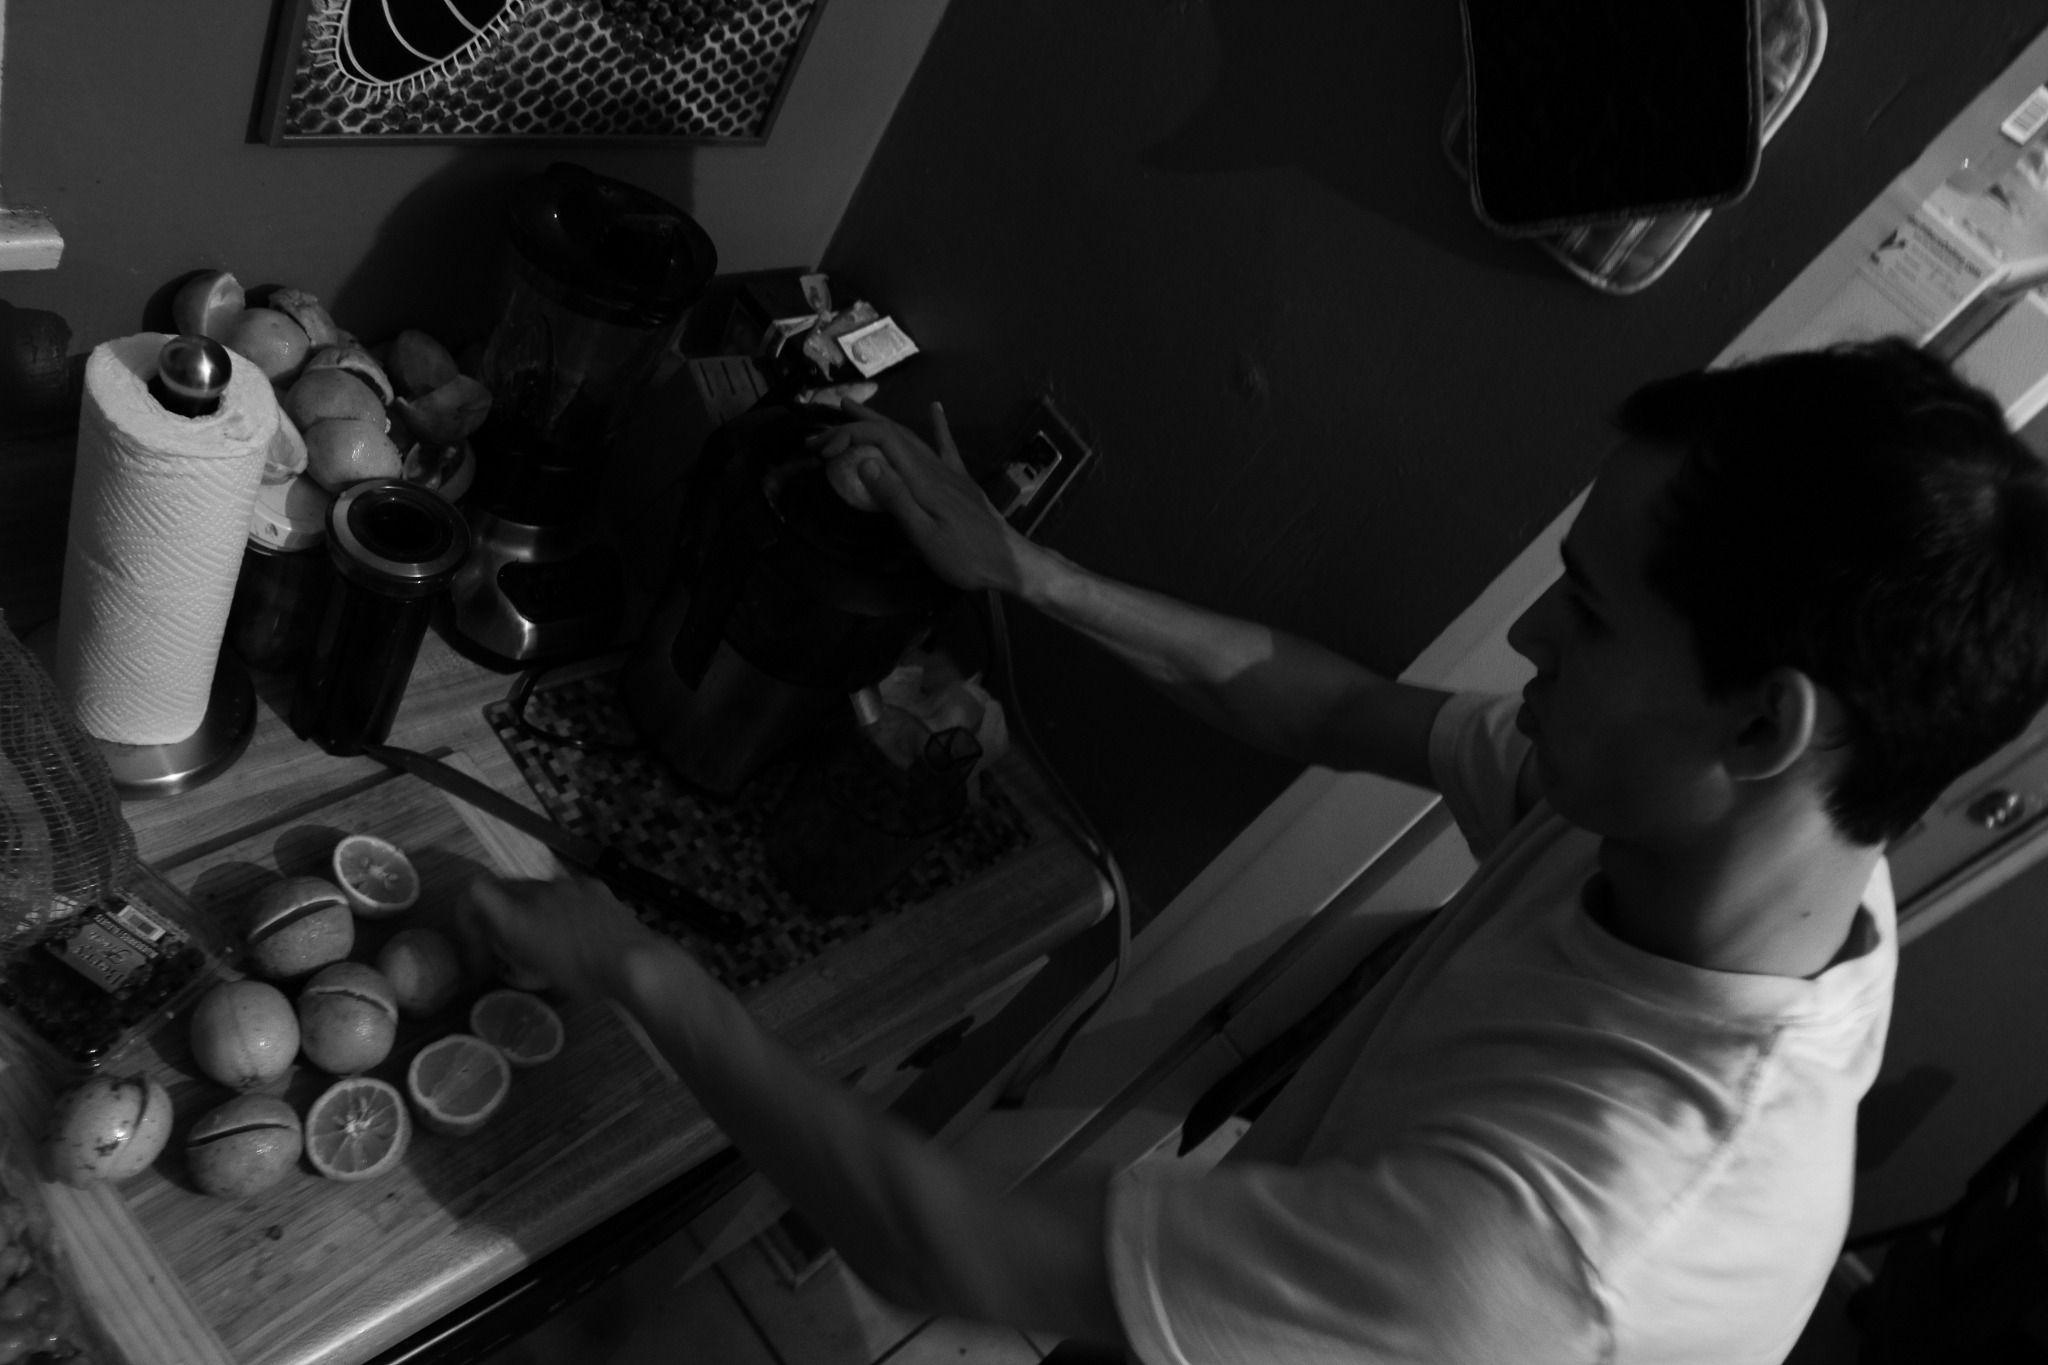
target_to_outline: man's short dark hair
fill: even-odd
[[[1904,834],[1953,780],[2017,736],[2048,701],[2048,469],[2011,433],[1995,401],[1904,340],[1888,340],[1778,356],[1651,383],[1623,402],[1616,423],[1629,437],[1682,454],[1648,570],[1650,585],[1690,621],[1708,688],[1722,694],[1783,666],[1795,667],[1839,697],[1848,715],[1847,754],[1827,793],[1829,813],[1846,838],[1874,846]]]

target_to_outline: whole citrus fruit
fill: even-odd
[[[311,345],[305,329],[285,313],[269,308],[244,308],[226,324],[226,335],[220,340],[231,350],[251,361],[274,383],[287,380],[299,370],[310,353]]]
[[[61,1097],[53,1113],[47,1141],[47,1152],[52,1175],[73,1185],[129,1178],[149,1166],[166,1145],[171,1125],[171,1101],[163,1086],[150,1076],[116,1077],[95,1076]]]
[[[383,430],[388,424],[383,403],[366,383],[355,375],[338,368],[309,369],[293,383],[285,396],[285,412],[303,431],[324,420],[353,419],[367,421]]]
[[[306,372],[327,368],[338,368],[358,378],[377,394],[381,402],[389,404],[395,396],[391,380],[374,356],[358,342],[351,340],[340,344],[317,346],[306,362]]]
[[[302,1051],[311,1063],[335,1075],[351,1075],[370,1069],[388,1057],[396,1036],[398,1005],[390,983],[375,968],[356,962],[337,962],[317,972],[300,993],[297,1007]]]
[[[400,477],[403,466],[402,455],[381,424],[355,418],[332,418],[315,423],[303,432],[307,447],[307,474],[322,486],[337,494],[351,484],[367,479]]]
[[[242,1095],[209,1111],[194,1123],[184,1143],[192,1181],[205,1193],[232,1199],[250,1196],[277,1184],[297,1160],[304,1146],[300,1119],[287,1102],[271,1095]]]
[[[218,984],[205,994],[194,1008],[188,1025],[194,1063],[211,1079],[235,1089],[253,1089],[277,1080],[289,1070],[301,1043],[298,1021],[286,996],[274,986],[253,979]]]
[[[399,332],[389,343],[385,359],[386,368],[399,394],[410,397],[426,394],[456,378],[460,372],[455,359],[444,345],[427,333],[414,329],[406,329]]]
[[[409,1016],[419,1017],[435,1014],[451,1003],[462,987],[462,966],[457,949],[445,935],[429,928],[407,928],[396,933],[380,950],[376,963],[392,985],[398,1007]]]
[[[180,286],[173,298],[171,311],[174,324],[180,334],[204,336],[225,343],[231,323],[244,311],[246,302],[245,291],[232,273],[218,270],[206,270],[193,275]]]
[[[246,913],[244,932],[250,966],[258,975],[274,979],[293,979],[345,958],[354,945],[354,922],[341,889],[320,877],[291,877],[265,887],[253,898]]]
[[[345,335],[316,295],[296,288],[281,288],[272,291],[266,301],[268,306],[291,317],[308,336],[310,346],[313,350],[340,343]]]

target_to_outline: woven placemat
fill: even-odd
[[[537,690],[528,698],[523,728],[508,701],[485,707],[486,718],[550,816],[566,828],[617,850],[647,869],[661,873],[744,920],[747,930],[728,942],[713,942],[672,922],[653,906],[625,898],[645,924],[686,943],[705,966],[735,991],[763,983],[1009,857],[1032,842],[1031,825],[992,773],[982,772],[964,812],[935,837],[901,877],[867,907],[850,913],[822,914],[802,903],[777,881],[766,851],[765,831],[807,763],[801,758],[771,765],[729,800],[692,790],[650,749],[581,748],[536,737],[531,728],[599,743],[633,745],[635,733],[618,695],[616,672],[566,680]]]

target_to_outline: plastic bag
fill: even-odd
[[[75,1277],[58,1244],[49,1211],[42,1198],[31,1135],[25,1131],[20,1114],[10,1109],[6,1122],[0,1124],[0,1365],[119,1365],[125,1358],[86,1313]],[[10,1107],[20,1098],[19,1090],[0,1086]]]
[[[51,925],[101,903],[127,878],[135,859],[134,835],[123,817],[102,756],[59,696],[47,673],[0,618],[0,961],[17,954]]]

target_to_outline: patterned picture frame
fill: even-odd
[[[274,147],[392,142],[765,142],[826,0],[285,0],[276,29],[261,117],[260,135]]]

